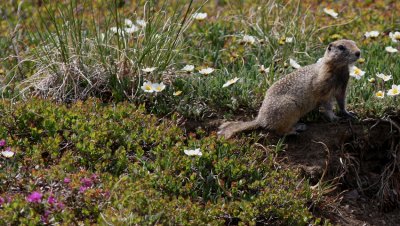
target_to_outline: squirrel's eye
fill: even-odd
[[[342,51],[346,50],[346,47],[342,45],[340,45],[339,44],[338,49]]]

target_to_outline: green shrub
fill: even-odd
[[[33,99],[28,102],[21,102],[13,104],[4,100],[0,106],[0,135],[15,154],[12,158],[0,157],[0,164],[5,166],[0,169],[0,197],[5,199],[0,208],[0,217],[4,223],[22,224],[29,222],[53,223],[58,222],[68,223],[81,221],[87,223],[112,222],[116,224],[202,224],[206,223],[219,224],[230,221],[239,221],[246,224],[261,222],[280,224],[305,224],[313,220],[305,204],[310,200],[310,192],[306,184],[299,185],[297,177],[293,172],[281,169],[275,165],[272,154],[253,147],[247,142],[238,143],[219,139],[213,134],[207,137],[203,131],[186,134],[171,121],[161,121],[150,115],[144,113],[143,107],[135,107],[128,103],[108,105],[92,99],[67,106],[38,99]],[[203,156],[187,156],[183,150],[200,148]],[[38,203],[31,202],[28,197],[36,191],[43,195]]]

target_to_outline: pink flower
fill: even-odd
[[[4,204],[5,203],[5,199],[0,196],[0,206]]]
[[[68,183],[67,184],[71,182],[71,179],[67,177],[65,178],[64,179],[64,183]]]
[[[93,184],[91,179],[89,178],[82,178],[81,180],[82,186],[87,187],[91,187],[92,185]]]
[[[85,186],[81,186],[79,189],[80,194],[81,193],[83,193],[89,188]]]
[[[1,140],[0,141],[0,147],[2,147],[6,145],[6,141],[3,139]]]
[[[49,210],[45,210],[44,215],[41,216],[41,221],[45,223],[48,223],[49,218],[48,220],[48,218],[51,213]]]
[[[98,175],[96,174],[92,174],[90,178],[91,180],[96,181],[98,179]]]
[[[65,208],[65,206],[62,202],[58,202],[56,205],[57,208],[61,210]]]
[[[56,198],[55,200],[54,196],[50,195],[52,196],[49,196],[47,200],[48,204],[52,205],[56,203]]]
[[[35,191],[33,192],[27,197],[27,201],[33,203],[40,203],[42,198],[42,194],[39,192]]]

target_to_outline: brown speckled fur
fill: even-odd
[[[330,44],[327,48],[324,56],[320,62],[300,68],[282,78],[272,85],[267,91],[263,102],[256,119],[248,122],[225,122],[219,128],[218,135],[229,138],[238,132],[262,127],[279,134],[283,135],[293,132],[295,125],[301,117],[320,105],[324,107],[326,111],[325,113],[330,120],[336,120],[338,117],[332,112],[332,102],[335,98],[338,103],[340,113],[346,115],[350,115],[345,109],[345,94],[349,76],[349,66],[353,64],[360,56],[360,51],[353,40],[339,40]]]

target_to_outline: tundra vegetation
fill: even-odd
[[[357,114],[359,119],[386,123],[391,127],[385,139],[390,139],[384,164],[377,173],[380,178],[368,195],[382,207],[397,208],[400,203],[399,167],[398,156],[400,152],[399,138],[400,50],[400,3],[396,1],[328,1],[318,4],[314,1],[251,0],[168,1],[100,0],[26,1],[21,0],[0,2],[0,225],[94,224],[111,225],[143,225],[166,224],[194,225],[211,224],[327,225],[335,221],[320,211],[331,211],[339,200],[340,192],[330,197],[338,180],[323,180],[325,173],[317,183],[286,162],[282,154],[287,151],[286,139],[261,139],[258,131],[240,135],[230,141],[216,137],[216,126],[202,126],[213,120],[231,120],[238,116],[253,117],[261,104],[265,91],[273,82],[299,67],[316,62],[323,54],[328,43],[343,38],[354,40],[362,51],[361,58],[351,70],[351,80],[348,89],[348,108]],[[350,158],[338,158],[343,166],[341,173],[357,171],[360,167]],[[316,111],[307,115],[302,121],[324,121]],[[358,177],[354,186],[359,190],[366,189]]]

